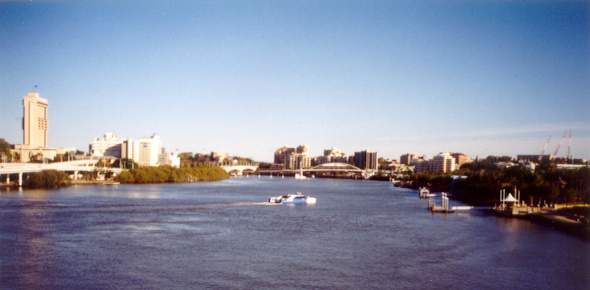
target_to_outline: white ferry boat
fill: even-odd
[[[315,197],[307,196],[301,193],[302,192],[298,192],[295,194],[288,194],[269,198],[268,201],[269,203],[282,204],[306,204],[310,205],[315,204],[317,203],[317,199]]]

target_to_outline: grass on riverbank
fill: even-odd
[[[222,168],[214,166],[201,166],[176,168],[168,166],[162,166],[158,167],[141,167],[139,168],[121,172],[116,180],[122,183],[133,184],[158,183],[178,183],[204,181],[217,181],[229,178],[229,174],[225,172]]]

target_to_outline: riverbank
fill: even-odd
[[[70,185],[116,185],[120,184],[120,182],[111,180],[72,180],[71,182],[70,180]]]
[[[49,170],[27,174],[23,181],[22,189],[56,189],[73,185],[114,185],[122,183],[129,184],[173,183],[205,182],[208,181],[221,181],[230,177],[222,168],[214,166],[203,166],[176,168],[168,166],[161,166],[159,167],[142,167],[135,169],[123,171],[116,177],[112,179],[102,180],[95,180],[96,176],[87,178],[77,179],[73,179],[67,174],[61,171]],[[0,187],[3,190],[17,189],[20,187],[15,183],[2,183]]]
[[[560,209],[554,211],[532,214],[526,216],[526,218],[533,222],[555,228],[561,231],[569,233],[580,237],[586,240],[590,240],[590,206],[576,206],[576,207]]]
[[[494,215],[506,218],[513,218],[527,220],[533,223],[538,224],[579,237],[587,241],[590,241],[590,224],[588,224],[588,212],[590,211],[590,206],[576,209],[578,210],[586,211],[585,215],[575,218],[559,210],[537,212],[535,213],[520,215],[512,215],[499,213],[492,209],[489,210]]]
[[[528,214],[516,215],[500,213],[491,208],[489,210],[491,214],[507,218],[515,218],[527,220],[531,222],[549,227],[581,238],[590,242],[590,204],[582,203],[577,204],[556,204],[554,209],[548,209]],[[472,202],[468,199],[459,199],[453,194],[447,195],[453,200],[461,202],[471,206],[482,206],[482,203],[476,202]],[[409,185],[400,187],[418,190],[415,186]],[[484,203],[483,206],[489,206],[489,204]]]

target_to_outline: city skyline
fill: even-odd
[[[473,156],[539,154],[547,137],[553,136],[547,151],[552,153],[564,130],[573,130],[572,154],[576,157],[590,159],[590,117],[585,113],[590,104],[590,24],[587,2],[523,2],[447,3],[375,2],[340,5],[334,2],[280,4],[262,1],[247,5],[236,3],[181,3],[176,7],[150,2],[140,8],[127,3],[102,3],[99,10],[90,3],[0,3],[0,38],[11,40],[0,44],[0,99],[0,135],[12,143],[21,144],[21,98],[37,83],[41,96],[49,101],[49,146],[86,149],[92,139],[110,131],[122,136],[145,136],[158,132],[168,149],[195,152],[221,151],[265,161],[272,161],[274,149],[287,144],[308,144],[312,155],[321,155],[322,150],[335,146],[348,154],[365,149],[377,150],[380,156],[396,159],[405,152],[419,152],[432,156],[438,152],[459,151]]]

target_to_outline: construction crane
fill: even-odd
[[[540,159],[537,161],[541,162],[543,158],[543,156],[544,156],[549,143],[550,143],[552,136],[549,136],[546,140],[542,148],[542,150],[540,154],[538,159]]]
[[[574,161],[573,160],[571,153],[571,149],[572,137],[571,128],[568,133],[568,137],[567,142],[568,146],[567,150],[567,154],[566,159],[567,157],[568,161],[570,160]]]

